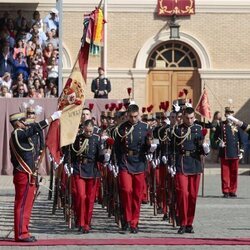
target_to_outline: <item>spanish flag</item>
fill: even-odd
[[[94,37],[89,35],[94,33],[94,27],[93,22],[95,22],[94,18],[100,16],[95,13],[99,13],[99,9],[95,9],[90,15],[85,15],[84,22],[83,21],[84,26],[83,31],[82,44],[78,54],[77,58],[70,75],[58,100],[58,110],[62,110],[62,114],[60,120],[53,121],[50,127],[47,136],[46,141],[46,145],[48,148],[52,157],[52,159],[56,165],[59,165],[62,158],[61,148],[68,145],[74,143],[78,130],[79,124],[80,124],[85,97],[85,92],[87,76],[87,71],[90,47],[93,42]]]

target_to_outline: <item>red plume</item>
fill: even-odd
[[[106,110],[109,109],[109,104],[105,104],[105,108]]]
[[[92,112],[94,105],[93,103],[89,103],[89,108]]]
[[[109,137],[109,138],[106,139],[106,141],[107,145],[111,147],[112,146],[113,146],[115,142],[114,139]]]
[[[118,106],[120,111],[122,109],[123,105],[123,103],[119,103]]]
[[[145,113],[146,111],[146,107],[142,107],[142,113]]]
[[[188,89],[185,89],[184,87],[183,91],[185,95],[186,97],[188,93]]]
[[[206,128],[202,128],[202,132],[201,130],[203,136],[205,137],[208,131]]]
[[[165,111],[167,111],[169,107],[169,101],[166,101],[165,104]]]
[[[180,91],[178,96],[179,98],[183,96],[184,94],[184,92],[182,91]]]
[[[130,88],[127,88],[127,92],[130,97],[131,91],[132,93],[132,88],[128,87]]]
[[[116,105],[116,111],[118,111],[122,109],[123,103],[118,103],[120,104]]]
[[[148,113],[150,113],[153,109],[153,105],[151,105],[148,107],[147,108]]]

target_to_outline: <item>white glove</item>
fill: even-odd
[[[153,157],[153,154],[147,154],[146,157],[147,162],[148,161],[152,161]]]
[[[153,169],[155,169],[157,166],[154,160],[151,162],[151,164]]]
[[[108,169],[111,171],[113,171],[113,165],[112,164],[108,164]]]
[[[163,164],[167,164],[167,157],[166,156],[162,156],[162,160]]]
[[[157,144],[151,144],[151,146],[149,150],[152,154],[156,149],[157,147]]]
[[[244,150],[242,149],[240,149],[240,151],[238,155],[240,161],[243,157]]]
[[[172,178],[173,177],[174,177],[176,173],[176,168],[172,166],[170,167],[168,167],[168,171]]]
[[[163,121],[168,125],[170,125],[170,120],[171,119],[167,118]]]
[[[69,177],[72,173],[72,168],[69,169],[69,167],[67,163],[65,164],[64,165],[64,170],[65,172]]]
[[[51,115],[52,120],[54,121],[60,118],[62,113],[62,111],[60,110],[55,112]]]
[[[105,153],[104,156],[104,162],[108,162],[110,159],[110,154],[109,153]]]
[[[222,141],[220,141],[219,146],[219,147],[224,148],[225,147],[225,143]]]
[[[202,145],[203,147],[204,153],[207,155],[210,151],[210,147],[208,143],[204,142]]]
[[[227,117],[228,121],[233,123],[238,126],[242,126],[243,122],[231,115],[228,115]]]

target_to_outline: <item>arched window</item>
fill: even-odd
[[[150,55],[147,63],[147,67],[150,68],[178,68],[183,67],[196,68],[200,68],[200,62],[198,57],[195,51],[187,45],[184,43],[177,41],[170,41],[163,44],[161,44],[154,49]]]

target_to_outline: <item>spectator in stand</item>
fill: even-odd
[[[27,42],[26,45],[26,56],[29,57],[29,58],[34,56],[36,48],[36,46],[31,40]]]
[[[36,91],[35,86],[33,85],[29,85],[28,88],[28,97],[33,98],[42,98],[41,94],[37,92]]]
[[[1,30],[0,37],[0,43],[3,44],[8,44],[9,48],[10,46],[10,51],[13,52],[14,47],[15,43],[15,39],[11,37],[8,30],[6,26]]]
[[[16,40],[20,40],[18,39],[25,40],[27,42],[26,38],[28,33],[29,33],[30,29],[27,22],[26,18],[22,18],[21,23],[21,25],[22,26],[18,27],[16,36]]]
[[[2,47],[2,49],[0,55],[0,77],[4,75],[6,71],[12,75],[13,73],[13,62],[14,64],[12,53],[10,52],[10,48],[8,44],[5,43]]]
[[[53,86],[51,92],[51,96],[49,97],[58,97],[58,88],[55,86]]]
[[[29,71],[27,62],[25,56],[24,58],[24,54],[21,52],[20,51],[17,55],[17,57],[14,61],[14,67],[16,76],[18,73],[22,73],[23,75],[24,80],[28,80]]]
[[[19,85],[24,85],[24,90],[26,94],[28,91],[27,85],[26,84],[22,73],[20,73],[22,72],[18,73],[16,79],[15,77],[14,82],[12,86],[12,90],[13,92],[17,90],[15,89],[17,89]]]
[[[56,58],[52,57],[51,60],[51,61],[47,67],[48,77],[49,81],[52,81],[56,87],[57,85],[58,87],[58,65],[55,63],[57,62]]]
[[[12,96],[10,92],[8,91],[8,87],[3,85],[2,87],[1,85],[1,88],[0,97],[5,98],[11,98]]]
[[[18,53],[22,52],[25,57],[26,57],[26,50],[24,42],[22,39],[18,39],[20,40],[17,40],[16,45],[14,48],[13,57],[15,60],[17,57]]]
[[[10,74],[11,73],[5,72],[3,76],[1,77],[0,78],[0,86],[6,86],[8,90],[9,93],[11,90],[12,84],[12,80]]]
[[[47,65],[50,60],[52,56],[53,52],[53,45],[52,43],[48,43],[43,51],[44,58],[46,63],[47,63]]]
[[[46,46],[47,48],[48,44],[52,44],[54,49],[58,49],[59,45],[59,40],[57,36],[56,38],[56,31],[57,30],[53,29],[52,30],[47,32],[47,36],[48,38],[46,42]]]
[[[16,36],[16,31],[13,19],[9,18],[11,19],[8,19],[7,26],[8,31],[10,35],[14,40]]]
[[[32,26],[34,24],[36,24],[38,27],[39,33],[42,32],[43,32],[43,21],[41,17],[40,16],[40,12],[38,11],[34,11],[32,20],[31,21]]]
[[[46,34],[42,31],[39,30],[39,27],[36,23],[32,25],[32,28],[29,33],[27,33],[26,37],[26,41],[28,41],[32,39],[33,43],[34,41],[33,39],[35,36],[38,40],[40,42],[38,43],[36,39],[35,43],[38,45],[39,44],[39,47],[43,48],[45,47],[45,43],[47,39],[47,38]]]
[[[0,29],[7,25],[8,20],[10,16],[9,12],[7,11],[6,10],[3,14],[3,16],[4,17],[0,18]]]
[[[45,91],[43,86],[40,86],[39,91],[40,96],[41,94],[41,98],[44,98],[45,96]]]
[[[17,91],[13,92],[13,97],[20,98],[27,97],[27,95],[29,94],[25,93],[24,89],[24,85],[22,84],[20,84],[19,86],[18,84]]]
[[[50,14],[44,19],[44,23],[46,28],[46,32],[51,31],[53,29],[55,29],[57,32],[59,25],[59,23],[58,10],[54,8],[52,8]]]
[[[22,27],[22,20],[25,19],[23,15],[23,14],[22,10],[18,9],[20,10],[17,10],[17,18],[15,20],[15,29],[18,30]]]
[[[39,89],[42,85],[40,79],[36,78],[33,82],[33,84],[37,93],[38,91],[39,93]]]
[[[45,92],[45,97],[51,97],[52,88],[54,87],[54,84],[51,80],[50,82],[48,78],[46,81]]]

